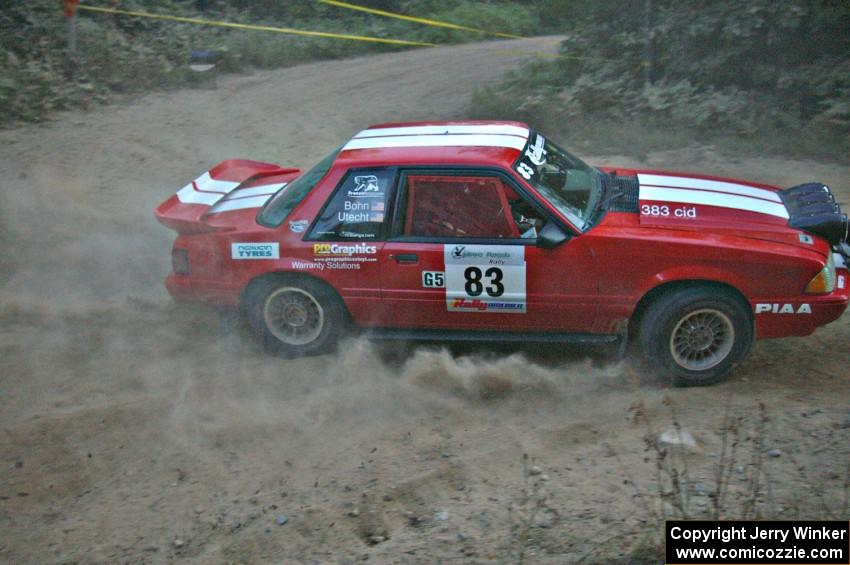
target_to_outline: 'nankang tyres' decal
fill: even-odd
[[[246,242],[237,242],[231,244],[231,259],[238,260],[275,259],[279,259],[279,243],[275,242],[260,242],[256,243]]]
[[[463,312],[516,313],[526,313],[526,265],[523,246],[493,245],[472,245],[457,244],[444,246],[446,302],[448,311]]]

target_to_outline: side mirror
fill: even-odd
[[[550,221],[539,232],[537,239],[537,246],[546,249],[551,249],[561,244],[569,239],[569,235],[567,234],[559,227],[555,223]]]

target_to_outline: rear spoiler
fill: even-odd
[[[275,164],[239,159],[235,159],[222,162],[189,183],[156,208],[155,215],[160,223],[180,233],[198,233],[226,229],[211,225],[204,221],[212,215],[235,210],[261,207],[273,195],[299,174],[301,170],[294,168],[282,168]]]

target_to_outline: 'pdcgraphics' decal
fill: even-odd
[[[444,246],[446,301],[448,311],[467,312],[512,313],[526,313],[526,264],[524,256],[525,246],[491,245],[473,245],[458,244]]]
[[[275,242],[259,242],[255,243],[249,242],[241,243],[237,242],[231,244],[232,259],[239,260],[262,259],[279,259],[279,243]]]
[[[335,243],[313,243],[313,261],[322,263],[328,270],[360,270],[362,264],[376,263],[377,246],[360,243],[339,244]]]

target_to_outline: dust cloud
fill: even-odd
[[[588,361],[561,358],[560,365],[539,365],[522,352],[503,355],[474,350],[456,355],[444,347],[403,344],[375,344],[357,336],[343,341],[337,355],[286,361],[271,357],[260,350],[244,327],[223,331],[216,313],[203,308],[171,304],[163,289],[162,279],[169,266],[170,233],[150,219],[149,199],[137,194],[91,194],[95,179],[82,180],[86,174],[42,166],[28,173],[29,190],[4,194],[3,238],[25,252],[10,254],[13,263],[0,305],[4,319],[13,322],[18,338],[26,337],[29,349],[18,339],[5,359],[21,358],[28,378],[40,381],[38,400],[29,397],[19,408],[34,414],[56,405],[74,404],[80,392],[133,401],[139,393],[171,397],[174,404],[171,416],[162,422],[164,434],[173,438],[189,432],[200,435],[212,428],[296,426],[321,426],[326,424],[391,426],[394,419],[427,413],[451,400],[484,401],[519,395],[572,395],[605,385],[620,375],[616,369],[594,369]],[[402,347],[404,358],[391,350]],[[64,398],[66,390],[75,398]]]

